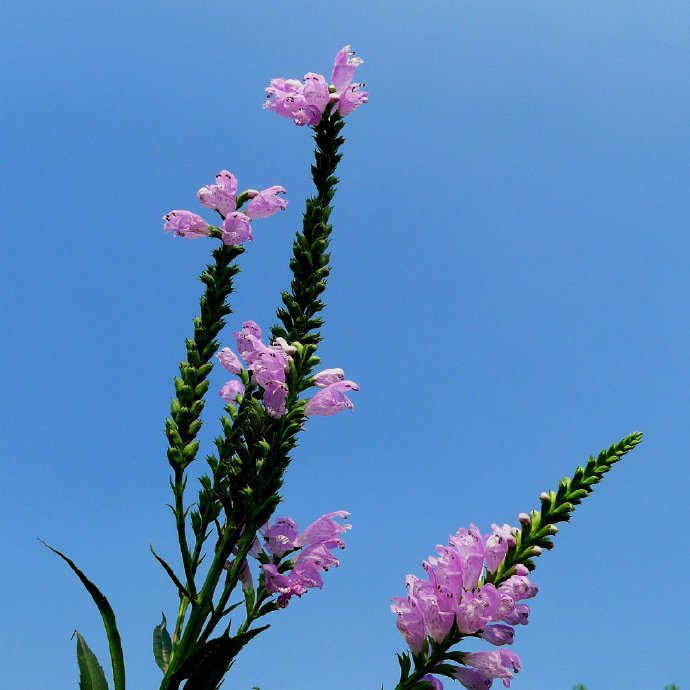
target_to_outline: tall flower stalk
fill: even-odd
[[[508,688],[511,678],[520,670],[521,664],[516,654],[503,650],[469,653],[453,649],[467,637],[478,637],[500,647],[514,643],[515,626],[528,623],[529,607],[521,602],[537,594],[537,587],[526,577],[536,566],[534,559],[542,554],[543,549],[551,549],[558,522],[569,521],[576,506],[592,492],[593,488],[616,463],[642,441],[642,433],[634,432],[576,469],[572,478],[564,478],[556,491],[544,492],[540,495],[541,509],[518,515],[519,527],[493,525],[493,532],[484,539],[476,527],[459,530],[446,547],[437,547],[439,557],[431,557],[424,564],[428,577],[427,582],[408,575],[408,596],[394,599],[392,610],[397,616],[398,626],[412,652],[398,655],[401,679],[394,690],[443,690],[438,675],[458,680],[467,690],[487,690],[497,678]]]

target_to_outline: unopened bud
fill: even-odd
[[[516,575],[520,576],[524,576],[528,575],[529,571],[527,567],[523,564],[520,563],[515,566],[515,571]]]
[[[250,189],[243,192],[242,196],[246,197],[244,198],[252,199],[259,195],[259,190]]]
[[[538,546],[534,545],[536,546],[531,547],[531,551],[532,555],[536,556],[540,556],[542,553],[542,548]]]
[[[529,526],[531,523],[531,519],[529,515],[525,513],[520,513],[518,516],[518,520],[522,525]]]
[[[549,501],[550,499],[550,497],[548,493],[546,492],[542,492],[540,495],[540,500],[543,501]]]
[[[549,533],[552,535],[554,535],[559,531],[557,526],[555,525],[550,525],[549,528]]]

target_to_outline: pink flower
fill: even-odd
[[[337,100],[337,110],[342,117],[347,115],[360,105],[368,102],[368,93],[358,90],[364,84],[358,83],[353,83],[354,74],[357,67],[363,63],[363,59],[352,57],[354,53],[350,50],[350,46],[346,45],[336,55],[331,79],[331,83],[335,89],[335,96]]]
[[[295,346],[289,345],[285,339],[281,337],[277,337],[272,343],[271,347],[281,349],[286,356],[290,361],[292,356],[297,352],[297,348]]]
[[[222,366],[227,370],[236,375],[238,375],[242,372],[243,368],[240,361],[235,353],[229,347],[224,347],[218,352],[216,356],[219,360]]]
[[[397,615],[397,626],[415,655],[424,650],[424,638],[429,637],[435,641],[442,641],[453,628],[461,634],[479,637],[496,646],[512,644],[515,633],[513,625],[527,622],[529,607],[514,602],[536,595],[537,588],[525,575],[514,575],[497,587],[493,584],[484,582],[482,578],[503,548],[499,540],[514,540],[514,531],[509,525],[493,526],[493,533],[487,536],[485,543],[477,526],[471,525],[469,529],[460,529],[450,538],[448,546],[437,546],[438,557],[430,556],[423,564],[428,580],[422,580],[409,574],[406,580],[408,596],[394,598],[392,609]],[[517,655],[505,650],[461,655],[462,663],[474,668],[458,668],[454,676],[469,690],[480,690],[491,687],[493,679],[500,678],[506,687],[510,687],[510,680],[521,666]],[[490,624],[496,621],[503,621],[508,624]]]
[[[229,403],[233,403],[237,401],[238,397],[243,396],[245,390],[243,384],[236,380],[229,381],[220,389],[219,394],[224,401]]]
[[[310,525],[300,534],[295,543],[296,545],[301,547],[321,543],[327,543],[330,548],[339,547],[344,549],[344,543],[336,536],[351,529],[351,525],[341,525],[332,518],[348,519],[350,513],[342,510],[329,513],[322,516]]]
[[[197,197],[200,203],[207,208],[218,211],[225,218],[236,209],[237,180],[234,175],[226,170],[221,170],[216,176],[216,184],[203,186],[198,192]]]
[[[280,558],[287,552],[297,548],[295,541],[298,535],[296,522],[288,517],[281,517],[276,519],[272,526],[266,525],[262,528],[261,533],[266,541],[267,547],[271,554]]]
[[[288,202],[277,195],[286,193],[285,187],[280,186],[273,186],[261,191],[251,199],[245,211],[246,215],[251,219],[268,217],[281,210],[285,210]]]
[[[287,410],[285,404],[288,391],[286,384],[278,381],[270,381],[265,388],[263,398],[264,406],[268,415],[273,418],[279,418],[286,414]]]
[[[314,383],[317,387],[324,388],[331,384],[339,382],[344,380],[344,373],[343,369],[337,368],[333,368],[331,369],[325,369],[314,375],[313,379]]]
[[[239,245],[246,241],[251,241],[253,238],[250,223],[251,219],[243,213],[235,211],[226,217],[221,225],[222,237],[223,243],[227,245]]]
[[[493,680],[487,677],[477,670],[476,669],[464,667],[464,668],[459,667],[455,670],[454,677],[468,690],[486,690],[492,686]]]
[[[397,615],[396,626],[403,636],[413,654],[419,654],[423,647],[424,637],[424,622],[422,612],[418,604],[407,597],[394,597],[392,600],[391,611]]]
[[[335,110],[343,117],[360,105],[368,101],[368,94],[360,89],[363,84],[353,82],[355,70],[364,61],[359,58],[353,58],[348,45],[336,53],[330,87],[323,75],[312,72],[306,73],[303,84],[300,80],[279,78],[272,79],[266,89],[267,99],[263,107],[276,112],[279,116],[291,119],[298,125],[314,126],[319,123],[329,103],[334,103]]]
[[[351,390],[358,391],[359,387],[355,382],[347,380],[345,381],[338,381],[327,386],[314,395],[308,402],[304,411],[306,416],[326,416],[336,414],[346,409],[354,410],[354,405],[345,394],[345,391]]]
[[[241,331],[232,333],[236,339],[239,355],[247,363],[247,367],[252,373],[253,381],[264,389],[263,401],[265,409],[268,415],[274,418],[282,417],[286,412],[286,401],[288,392],[285,375],[289,360],[285,351],[281,345],[268,347],[261,340],[261,328],[253,321],[247,321],[242,324]]]
[[[519,671],[521,667],[519,657],[515,654],[506,650],[479,652],[467,654],[463,657],[463,663],[476,669],[483,675],[490,679],[497,678],[504,679],[504,686],[509,687],[509,682],[513,675]]]
[[[280,558],[287,553],[297,548],[301,549],[289,573],[279,573],[276,563],[260,565],[265,575],[265,584],[267,592],[280,594],[277,601],[280,606],[286,606],[293,595],[301,596],[310,588],[321,588],[323,584],[320,572],[339,565],[339,561],[333,555],[330,550],[339,546],[344,549],[344,543],[335,535],[350,529],[335,522],[334,517],[345,518],[350,514],[346,511],[335,511],[319,518],[296,537],[297,530],[294,521],[289,518],[278,518],[272,527],[267,525],[261,530],[269,550],[274,557]]]
[[[478,636],[494,645],[499,646],[513,643],[514,639],[515,629],[509,625],[499,624],[493,625],[486,625],[483,629],[478,632]]]
[[[492,573],[495,572],[505,557],[509,546],[515,545],[515,538],[512,533],[512,529],[509,525],[505,524],[501,527],[495,524],[492,525],[493,532],[491,535],[487,535],[486,539],[485,554],[487,570]]]
[[[192,239],[208,236],[210,232],[210,226],[198,215],[186,210],[174,210],[164,215],[164,231],[171,232],[177,236]]]
[[[287,364],[287,357],[281,349],[265,347],[262,351],[257,354],[249,365],[249,369],[252,370],[254,381],[266,390],[268,384],[272,382],[281,383],[285,383],[285,372]]]

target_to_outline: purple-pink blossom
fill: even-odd
[[[273,186],[259,192],[255,195],[251,199],[245,211],[246,215],[251,219],[262,218],[268,217],[281,210],[285,210],[288,202],[280,196],[286,193],[285,187],[279,186]]]
[[[189,211],[183,210],[172,210],[164,216],[164,231],[169,232],[173,232],[174,235],[188,239],[195,239],[208,236],[210,232],[210,225],[199,216]]]
[[[248,216],[241,212],[233,211],[223,221],[221,225],[222,240],[225,245],[240,245],[247,241],[252,241],[253,237],[251,227],[251,220]]]
[[[322,388],[329,386],[331,384],[339,382],[344,380],[344,370],[340,368],[333,368],[329,369],[324,369],[313,376],[313,381],[316,386]]]
[[[359,386],[353,381],[346,380],[344,381],[337,381],[326,386],[319,391],[308,401],[304,411],[305,415],[310,416],[326,416],[336,414],[346,409],[353,410],[354,406],[350,399],[345,395],[345,391],[359,391]]]
[[[236,209],[236,200],[238,183],[236,177],[231,173],[226,170],[221,170],[216,176],[216,184],[207,185],[201,188],[197,193],[197,198],[202,205],[209,209],[218,211],[225,218]]]
[[[341,49],[336,55],[329,84],[323,75],[312,72],[305,74],[303,82],[299,80],[279,78],[272,79],[266,90],[267,98],[263,107],[276,112],[279,116],[291,119],[298,125],[314,126],[319,123],[329,103],[333,103],[333,109],[344,117],[360,105],[368,101],[368,94],[360,89],[364,84],[353,81],[356,69],[364,60],[354,57],[349,45]]]
[[[262,340],[262,331],[256,322],[250,320],[243,323],[240,331],[234,332],[238,352],[252,376],[252,382],[263,388],[263,402],[267,415],[278,419],[287,413],[286,405],[288,390],[286,383],[286,372],[289,367],[290,353],[296,352],[296,348],[281,338],[273,345],[268,346]],[[217,355],[224,367],[233,373],[240,375],[243,369],[240,360],[230,348],[223,348]]]
[[[243,197],[251,199],[244,213],[237,210],[237,178],[227,170],[222,170],[216,175],[215,184],[207,185],[198,190],[197,197],[201,205],[211,210],[217,211],[223,219],[221,226],[222,241],[227,245],[240,245],[253,239],[251,225],[251,220],[257,218],[265,218],[285,209],[288,202],[282,196],[287,191],[281,186],[275,185],[260,192],[253,190],[246,192]],[[164,216],[164,230],[181,237],[192,239],[209,236],[211,227],[203,218],[187,210],[174,210]]]
[[[486,676],[476,669],[467,667],[458,667],[454,673],[454,678],[460,682],[467,690],[486,690],[491,687],[494,680]]]
[[[340,525],[334,518],[346,519],[350,514],[346,511],[336,511],[322,516],[298,535],[295,521],[286,517],[277,518],[273,525],[267,524],[260,531],[264,538],[266,551],[273,562],[260,566],[264,573],[266,590],[270,593],[279,595],[277,601],[280,606],[287,606],[292,595],[301,596],[310,588],[321,588],[323,584],[321,573],[339,565],[339,560],[330,552],[335,548],[344,548],[345,544],[337,535],[344,533],[351,525]],[[300,551],[289,563],[292,567],[288,572],[284,568],[278,569],[278,565],[283,556],[296,550]]]
[[[504,686],[509,687],[510,681],[515,673],[519,672],[521,665],[519,658],[516,654],[506,650],[497,650],[472,653],[463,656],[463,663],[474,668],[486,677],[490,679],[499,678],[504,680]]]
[[[238,398],[244,395],[245,390],[243,385],[240,381],[232,380],[225,383],[218,393],[225,402],[232,403],[236,402]]]
[[[492,533],[483,538],[478,528],[473,524],[468,529],[462,528],[450,537],[448,545],[436,546],[437,555],[431,556],[423,563],[426,580],[409,574],[406,579],[407,597],[394,597],[391,609],[397,616],[396,624],[414,655],[419,654],[425,647],[428,639],[441,643],[454,628],[462,636],[469,635],[481,638],[496,646],[511,645],[515,634],[514,625],[526,623],[530,609],[519,601],[536,596],[537,586],[529,580],[522,569],[497,587],[484,579],[487,574],[495,572],[504,559],[509,544],[514,542],[514,531],[509,525],[493,526]],[[471,668],[458,668],[455,677],[469,690],[491,687],[493,679],[500,677],[508,687],[512,676],[520,667],[519,658],[511,652],[501,650],[463,655],[462,662]]]
[[[222,366],[227,370],[236,375],[239,375],[243,369],[241,362],[235,353],[228,347],[224,347],[218,352],[216,356],[219,360]]]

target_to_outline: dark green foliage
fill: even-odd
[[[117,627],[114,613],[108,601],[100,591],[84,574],[71,559],[47,544],[42,542],[50,550],[64,560],[78,577],[95,602],[102,617],[108,640],[114,679],[114,690],[125,690],[125,668],[120,636]]]
[[[272,330],[273,337],[284,337],[290,344],[296,341],[304,345],[315,345],[322,339],[318,331],[323,322],[317,315],[325,306],[320,296],[325,289],[327,278],[330,272],[328,246],[332,227],[329,223],[331,204],[338,180],[334,174],[341,157],[339,150],[344,141],[340,134],[345,122],[337,115],[324,118],[315,129],[315,163],[312,167],[312,176],[317,194],[307,200],[303,220],[302,232],[298,233],[293,244],[293,256],[289,264],[293,274],[290,293],[282,292],[283,307],[276,312],[283,326],[274,326]]]
[[[108,687],[104,672],[95,655],[88,646],[86,642],[79,632],[75,631],[77,642],[76,650],[79,673],[79,690],[108,690]]]
[[[186,340],[187,359],[179,365],[180,375],[174,381],[176,396],[171,403],[171,417],[166,420],[166,433],[169,443],[168,458],[172,467],[177,471],[183,470],[195,459],[198,448],[195,438],[201,427],[200,416],[204,406],[203,398],[209,386],[207,378],[212,369],[211,359],[217,350],[219,345],[216,338],[225,324],[225,317],[232,312],[226,300],[232,291],[232,279],[240,270],[233,261],[244,251],[242,247],[222,245],[213,250],[214,262],[209,264],[200,277],[206,288],[200,302],[200,316],[194,319],[194,338]]]
[[[221,636],[199,646],[188,658],[173,678],[173,683],[179,683],[186,678],[185,690],[216,690],[220,685],[225,674],[242,647],[254,637],[270,626],[266,625],[262,627],[231,637],[227,631]]]
[[[162,620],[160,624],[153,629],[153,652],[156,663],[163,672],[166,672],[169,664],[172,647],[172,641],[167,629],[167,622],[164,613],[162,613]]]

